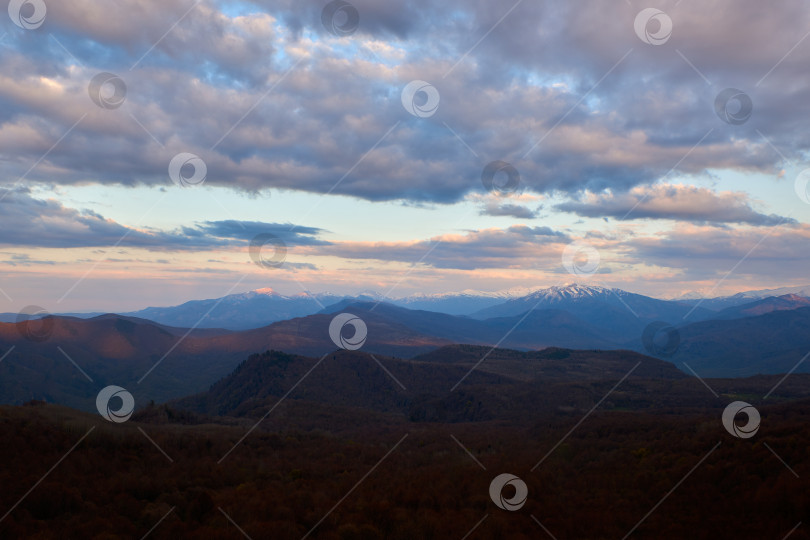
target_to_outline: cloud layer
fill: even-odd
[[[481,192],[480,173],[489,160],[503,159],[518,168],[525,188],[538,192],[625,191],[673,174],[699,174],[709,169],[773,172],[782,168],[782,156],[794,160],[807,150],[800,119],[808,112],[810,89],[801,82],[810,50],[800,42],[810,19],[800,2],[784,2],[777,10],[752,0],[722,0],[697,6],[680,3],[663,6],[674,22],[673,38],[659,48],[641,42],[632,29],[637,10],[625,4],[609,9],[601,2],[521,3],[514,8],[489,2],[357,2],[362,21],[358,33],[338,40],[321,25],[320,5],[298,2],[257,2],[251,11],[241,3],[173,0],[154,10],[135,0],[122,0],[104,8],[88,0],[68,4],[51,2],[45,26],[26,32],[8,23],[0,70],[0,150],[8,183],[21,178],[62,183],[166,184],[168,162],[179,152],[194,152],[208,164],[208,183],[252,191],[273,188],[351,195],[369,200],[458,201],[471,192]],[[740,87],[752,97],[755,113],[746,125],[726,125],[714,112],[714,98],[726,87]],[[412,116],[400,104],[400,90],[414,78],[430,82],[442,97],[437,113],[424,119]],[[88,82],[100,71],[117,73],[127,86],[126,102],[116,110],[101,110],[88,96]]]
[[[733,223],[766,226],[778,225],[784,223],[797,223],[792,218],[775,215],[765,215],[754,210],[747,194],[740,192],[716,192],[706,188],[684,185],[655,185],[657,186],[635,188],[628,193],[616,194],[612,193],[594,194],[590,193],[578,200],[555,205],[556,209],[586,217],[609,217],[622,220],[643,218],[658,219],[667,219],[700,223]]]
[[[27,191],[19,190],[10,194],[6,192],[0,203],[0,227],[3,231],[0,241],[0,246],[19,246],[49,248],[77,248],[117,246],[124,248],[142,248],[151,251],[201,251],[244,246],[259,234],[271,234],[281,239],[288,246],[309,246],[328,245],[326,241],[319,239],[322,229],[287,224],[232,220],[218,221],[205,221],[174,231],[168,231],[151,228],[138,228],[125,226],[91,211],[81,211],[63,206],[59,201],[34,199]]]

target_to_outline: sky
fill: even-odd
[[[691,292],[717,296],[748,290],[807,284],[810,258],[809,147],[810,79],[810,12],[802,1],[714,0],[704,2],[613,0],[552,1],[522,0],[306,1],[120,0],[10,0],[0,28],[0,312],[16,312],[33,303],[51,311],[126,311],[270,287],[284,294],[375,291],[389,296],[584,283],[668,298]]]

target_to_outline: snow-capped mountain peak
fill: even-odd
[[[265,287],[267,288],[261,288],[251,291],[249,291],[258,295],[275,296],[282,296],[273,289],[269,287]]]
[[[538,299],[544,299],[550,301],[569,299],[590,298],[602,297],[613,293],[611,290],[603,287],[582,285],[574,283],[561,286],[554,286],[544,289],[538,290],[528,295],[528,297]]]

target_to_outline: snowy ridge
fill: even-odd
[[[688,313],[690,320],[699,320],[725,309],[775,295],[796,294],[803,297],[810,297],[810,287],[788,287],[777,289],[747,292],[719,299],[680,299],[676,301],[657,299],[615,288],[571,283],[559,286],[542,287],[520,287],[492,292],[467,289],[459,292],[422,293],[396,298],[369,290],[353,295],[342,295],[326,292],[299,291],[286,295],[270,287],[264,287],[218,299],[194,300],[177,306],[148,308],[138,311],[121,314],[145,319],[180,328],[222,328],[236,330],[262,327],[274,322],[329,312],[330,306],[347,305],[358,302],[384,302],[411,310],[436,312],[479,319],[513,316],[536,310],[559,310],[568,312],[582,320],[605,325],[603,319],[617,319],[629,313],[634,319],[681,320]],[[15,320],[16,314],[9,314],[10,320]]]
[[[588,286],[574,283],[561,286],[552,286],[547,288],[537,287],[517,287],[496,291],[484,291],[469,289],[457,292],[431,293],[418,293],[406,296],[397,297],[387,296],[376,291],[363,291],[353,295],[343,295],[326,292],[317,293],[303,292],[293,296],[286,296],[269,287],[258,289],[244,293],[234,294],[227,297],[229,302],[237,303],[241,301],[264,297],[268,297],[280,300],[301,299],[308,298],[334,300],[352,299],[381,301],[404,305],[419,302],[434,302],[461,299],[478,299],[507,300],[521,298],[545,298],[549,300],[557,299],[590,298],[602,297],[614,294],[624,295],[628,293],[620,289],[609,289],[597,286]]]
[[[754,300],[787,295],[791,294],[803,297],[810,297],[810,285],[785,287],[773,289],[767,289],[746,291],[727,296],[712,297],[699,292],[691,292],[672,298],[672,300],[699,300],[703,299],[712,300],[724,300],[737,298]]]

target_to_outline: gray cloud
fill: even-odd
[[[547,227],[531,227],[520,225],[502,229],[489,229],[434,237],[429,240],[412,242],[344,242],[319,249],[318,253],[335,255],[348,259],[365,259],[402,262],[439,268],[468,270],[490,268],[517,268],[536,267],[552,259],[557,266],[562,246],[571,240],[566,234]]]
[[[33,259],[27,254],[11,254],[10,258],[2,262],[12,267],[21,266],[25,267],[30,266],[41,265],[52,266],[56,264],[56,261]]]
[[[164,231],[153,229],[136,229],[119,224],[96,213],[69,208],[56,201],[35,199],[25,190],[18,190],[10,193],[5,191],[5,197],[0,202],[0,227],[3,231],[0,241],[1,246],[57,247],[62,248],[115,246],[141,248],[157,251],[201,250],[243,246],[258,234],[266,233],[275,234],[289,246],[319,246],[329,244],[317,237],[324,231],[310,227],[297,227],[291,224],[268,223],[249,221],[206,221],[178,231]],[[27,254],[11,260],[23,265],[27,260]]]
[[[739,192],[727,192],[717,193],[708,189],[685,185],[657,185],[652,187],[638,188],[628,193],[588,194],[579,200],[560,204],[555,206],[557,210],[574,213],[583,217],[610,217],[620,219],[668,219],[698,223],[733,223],[766,226],[797,223],[792,219],[772,214],[768,215],[757,212],[752,207],[747,194]]]
[[[731,272],[728,277],[735,281],[747,277],[773,283],[797,279],[797,268],[804,268],[807,263],[807,252],[805,248],[810,240],[810,228],[806,225],[783,226],[767,232],[754,228],[731,230],[712,227],[700,227],[684,225],[666,234],[654,236],[641,236],[623,241],[621,248],[628,263],[665,267],[678,271],[680,280],[707,280],[708,286],[726,279],[726,274]]]
[[[524,2],[495,27],[510,7],[496,3],[416,0],[402,5],[375,0],[357,1],[362,27],[348,42],[330,38],[320,24],[320,5],[289,0],[255,3],[267,13],[232,20],[214,2],[197,5],[131,72],[131,68],[192,5],[192,1],[170,0],[158,10],[145,9],[135,0],[123,0],[102,8],[89,0],[52,5],[43,33],[10,30],[0,68],[0,155],[11,183],[47,152],[47,158],[26,177],[32,181],[63,183],[169,184],[166,169],[174,154],[187,151],[200,155],[210,168],[207,183],[252,191],[273,188],[348,195],[369,199],[453,202],[480,188],[481,167],[490,159],[507,159],[519,169],[526,188],[537,192],[624,191],[674,172],[689,175],[716,168],[773,173],[782,167],[782,159],[760,132],[788,159],[798,159],[808,150],[802,122],[810,107],[810,86],[802,84],[810,51],[801,46],[779,62],[805,34],[810,14],[799,1],[785,1],[777,10],[756,0],[725,0],[697,5],[683,3],[664,6],[676,23],[671,41],[658,48],[641,43],[631,29],[637,8],[600,2]],[[127,103],[115,111],[100,110],[87,99],[87,81],[101,70],[119,73],[128,85]],[[399,90],[416,78],[434,83],[443,97],[437,115],[426,119],[412,118],[399,104]],[[726,126],[712,111],[714,96],[729,85],[751,93],[755,114],[744,126]],[[477,153],[488,158],[476,160],[446,125]],[[78,65],[48,34],[58,39],[85,67]],[[313,30],[320,40],[306,38],[303,29]],[[675,51],[683,53],[710,85]],[[476,48],[470,48],[492,28],[492,32]],[[285,77],[298,58],[304,60]]]
[[[520,219],[534,219],[538,217],[540,210],[542,206],[535,209],[531,209],[527,207],[515,204],[507,203],[496,203],[492,204],[488,204],[485,208],[480,211],[479,215],[496,216],[505,216],[514,217]]]
[[[252,221],[224,220],[226,221],[207,221],[188,228],[183,228],[183,233],[190,238],[216,238],[249,241],[259,234],[273,234],[284,240],[289,245],[328,245],[329,242],[318,239],[318,235],[325,232],[321,229],[294,225],[289,223],[283,224]]]

